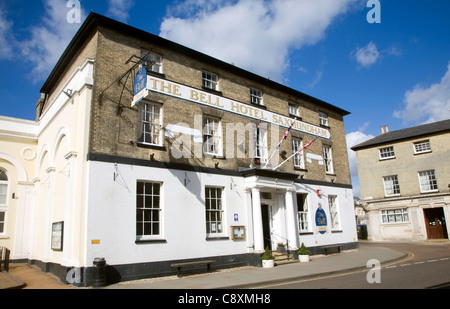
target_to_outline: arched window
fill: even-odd
[[[8,186],[9,182],[8,181],[8,177],[5,171],[0,169],[0,234],[1,234],[5,233],[6,213],[7,208],[7,204]]]

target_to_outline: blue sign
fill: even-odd
[[[136,96],[142,91],[146,89],[147,83],[147,73],[145,68],[143,66],[135,77],[134,84],[134,96]]]
[[[317,228],[318,228],[319,233],[323,234],[326,232],[327,220],[326,214],[324,210],[320,207],[319,207],[316,212],[315,219]]]
[[[234,214],[234,221],[237,222],[238,220],[238,214]]]

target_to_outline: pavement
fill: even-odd
[[[382,244],[360,242],[358,249],[344,251],[336,254],[311,256],[311,261],[306,263],[295,263],[279,265],[269,269],[260,267],[245,267],[223,270],[219,270],[208,273],[186,276],[179,278],[175,276],[139,280],[119,283],[108,286],[102,289],[248,289],[281,283],[286,283],[315,277],[360,271],[369,271],[371,266],[367,265],[370,260],[378,260],[382,267],[409,258],[408,253],[391,248],[383,247]],[[61,283],[57,277],[51,274],[43,272],[35,266],[27,264],[16,264],[12,263],[9,272],[4,271],[0,272],[0,289],[84,289]]]

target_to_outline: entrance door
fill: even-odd
[[[437,208],[424,209],[425,222],[427,230],[428,239],[444,239],[448,238],[447,230],[445,220],[443,209],[442,206]]]
[[[261,204],[262,216],[263,230],[264,244],[264,248],[269,247],[269,250],[272,250],[271,237],[270,218],[269,205],[265,204]]]

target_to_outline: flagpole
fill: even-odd
[[[279,148],[284,140],[286,139],[296,120],[297,120],[297,118],[296,116],[292,123],[283,136],[283,137],[278,144],[275,149],[272,153],[270,157],[267,161],[264,167],[262,168],[266,168],[276,151],[280,149]]]
[[[319,136],[316,136],[313,140],[301,149],[296,152],[293,154],[287,159],[280,164],[272,170],[275,170],[282,166],[283,165],[293,157],[298,154],[299,154],[304,150],[310,146],[315,140],[319,138]]]

